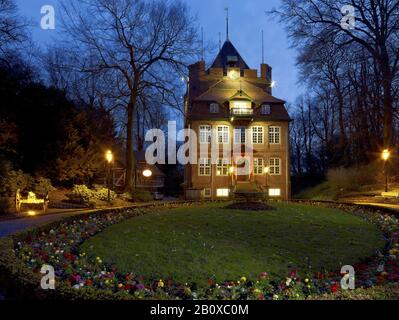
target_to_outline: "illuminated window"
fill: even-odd
[[[206,188],[202,191],[204,192],[204,197],[207,198],[211,198],[212,196],[212,190],[210,188]]]
[[[228,175],[229,167],[229,163],[228,159],[218,159],[217,162],[217,176],[226,176]]]
[[[269,169],[270,175],[280,175],[281,173],[281,160],[278,158],[270,158],[269,163]]]
[[[281,189],[277,188],[273,188],[269,189],[269,196],[272,197],[277,197],[281,196]]]
[[[263,174],[264,166],[264,160],[261,158],[255,158],[254,161],[254,174],[257,175],[261,175]]]
[[[271,106],[267,104],[263,104],[261,107],[261,114],[266,115],[270,115],[271,113]]]
[[[219,113],[219,104],[215,103],[211,103],[210,106],[210,113]]]
[[[239,128],[235,128],[234,141],[235,144],[245,144],[246,142],[246,129],[243,127]]]
[[[228,197],[229,195],[229,189],[217,189],[217,197]]]
[[[218,143],[221,144],[228,144],[229,142],[229,127],[227,126],[219,126],[217,127]]]
[[[252,143],[255,144],[263,144],[263,127],[258,126],[256,127],[252,127]]]
[[[270,128],[269,126],[269,144],[280,144],[281,139],[280,138],[281,131],[280,127],[271,126]]]
[[[210,158],[202,158],[200,159],[199,160],[199,176],[210,176],[211,172]]]
[[[202,125],[199,127],[200,137],[200,143],[203,144],[211,143],[211,126],[207,125]]]
[[[249,101],[233,101],[233,108],[236,109],[250,109],[251,107],[251,102]]]

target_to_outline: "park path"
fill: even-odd
[[[37,226],[55,221],[71,216],[77,215],[86,212],[90,210],[64,210],[61,212],[54,213],[43,215],[39,215],[31,217],[20,218],[0,221],[0,238],[5,237],[14,233],[28,229],[32,227]]]
[[[370,206],[384,208],[390,209],[398,212],[399,214],[399,205],[394,204],[382,203],[367,202],[361,201],[355,201],[354,204],[359,205]]]
[[[8,220],[0,220],[0,238],[5,237],[14,233],[28,229],[37,226],[60,220],[66,217],[78,215],[83,213],[94,212],[102,209],[100,208],[96,209],[50,209],[48,214],[44,215],[31,216],[27,216],[22,218],[15,218]],[[158,202],[136,203],[129,206],[123,207],[115,207],[112,209],[133,208],[148,207],[153,205],[162,203],[164,204],[177,203],[180,201],[171,200],[167,200],[169,201]]]

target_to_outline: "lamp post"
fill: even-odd
[[[270,170],[269,166],[265,166],[267,167],[264,167],[265,180],[265,184],[267,196],[268,199],[269,194],[268,179],[268,177]]]
[[[234,186],[234,174],[235,170],[234,166],[230,166],[229,171],[229,172],[231,176],[231,185],[233,189]]]
[[[111,168],[111,164],[113,160],[113,154],[111,150],[108,150],[105,155],[105,158],[107,162],[107,177],[106,175],[108,193],[108,203],[111,204],[110,187],[110,178]]]
[[[384,162],[384,166],[385,182],[385,192],[388,192],[388,178],[387,161],[389,160],[390,156],[390,151],[388,149],[384,149],[382,153],[382,158]]]

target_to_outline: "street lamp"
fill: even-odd
[[[388,178],[387,161],[389,160],[390,156],[390,151],[388,149],[384,149],[386,150],[383,150],[382,155],[381,155],[384,162],[384,166],[385,182],[385,192],[388,192]]]
[[[148,169],[147,169],[142,172],[142,173],[144,177],[148,178],[152,176],[152,171]]]
[[[107,182],[108,196],[108,201],[109,205],[111,203],[110,188],[110,178],[111,168],[111,164],[113,160],[113,154],[111,150],[108,150],[105,154],[105,158],[107,162],[107,176],[106,178]]]

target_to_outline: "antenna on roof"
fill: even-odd
[[[264,64],[264,32],[262,29],[262,64]]]
[[[204,61],[204,40],[203,27],[201,27],[201,61]]]
[[[219,52],[221,49],[221,32],[219,32]]]
[[[227,8],[229,7],[225,8],[226,14],[226,41],[229,41],[229,8]]]

